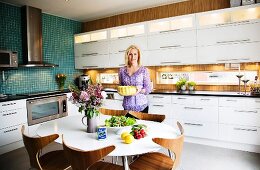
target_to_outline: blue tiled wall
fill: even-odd
[[[74,69],[74,54],[73,35],[81,32],[81,23],[76,21],[71,20],[43,13],[42,16],[43,52],[43,59],[45,62],[57,64],[59,65],[59,67],[53,68],[19,68],[16,70],[11,70],[5,71],[5,76],[8,80],[3,81],[2,74],[0,80],[0,93],[7,93],[14,94],[35,92],[42,91],[51,91],[59,89],[55,80],[55,75],[58,73],[63,73],[67,75],[67,78],[65,86],[67,86],[69,82],[72,82],[75,77],[82,72]],[[21,9],[22,8],[2,3],[0,3],[0,49],[18,51],[19,59],[20,64],[22,61],[22,46],[21,23]]]

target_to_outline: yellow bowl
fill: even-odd
[[[130,96],[134,95],[137,91],[137,90],[136,86],[118,86],[118,93],[122,96]]]

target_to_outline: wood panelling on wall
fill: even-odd
[[[227,69],[224,64],[216,64],[214,65],[195,65],[175,66],[159,66],[147,67],[149,70],[151,81],[153,81],[154,87],[155,89],[170,90],[176,90],[176,86],[172,84],[156,84],[156,73],[159,72],[175,72],[196,71],[230,71],[230,69]],[[238,91],[238,85],[197,85],[195,90],[206,91]],[[112,69],[106,69],[90,70],[86,70],[85,73],[86,74],[90,75],[91,78],[94,83],[96,83],[96,77],[101,73],[118,73],[118,69],[114,68]],[[258,71],[258,78],[260,75],[260,63],[248,63],[244,64],[241,64],[241,70],[247,70]],[[115,84],[103,84],[104,87],[109,88],[115,88],[119,85]],[[241,82],[241,88],[243,91],[243,86]],[[248,86],[247,91],[249,91],[249,87]]]
[[[146,21],[163,18],[176,16],[194,13],[207,11],[226,8],[230,7],[230,0],[190,0],[188,1],[181,2],[179,3],[175,3],[167,5],[145,9],[128,13],[113,16],[97,20],[87,22],[83,23],[82,32],[92,31],[95,30],[108,28],[113,27],[129,24]]]

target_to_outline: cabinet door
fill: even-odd
[[[122,105],[123,101],[121,100],[117,100],[108,99],[104,100],[104,103],[102,107],[108,109],[120,110],[124,110],[123,106]]]
[[[176,124],[175,122],[178,121],[182,124],[185,131],[185,135],[187,136],[203,138],[214,139],[218,139],[218,124],[216,123],[208,123],[197,121],[178,120],[176,120],[175,118],[174,120],[174,124]]]
[[[137,45],[141,50],[142,51],[147,49],[147,40],[146,36],[134,36],[130,37],[126,37],[120,38],[113,40],[110,41],[110,53],[114,53],[125,52],[126,49],[131,45]]]
[[[192,64],[196,64],[196,47],[191,47],[193,48],[172,48],[161,50],[154,50],[147,52],[149,53],[149,57],[148,64],[151,65],[175,65]]]
[[[91,42],[83,43],[82,48],[84,48],[80,51],[82,51],[82,55],[91,55],[108,54],[109,52],[109,42],[107,41],[97,41],[95,42]]]
[[[148,49],[151,50],[158,49],[162,49],[174,47],[192,47],[196,46],[196,30],[191,30],[189,31],[175,31],[159,33],[157,34],[148,36]]]
[[[260,126],[259,124],[260,120],[260,109],[257,109],[245,107],[239,108],[241,107],[232,108],[234,107],[220,107],[219,110],[219,122],[225,124],[233,124],[251,126]]]
[[[205,29],[197,30],[197,36],[198,46],[210,45],[227,44],[234,43],[238,43],[251,42],[260,41],[260,33],[259,29],[260,27],[260,23],[254,23],[252,24],[248,24],[233,26],[220,27],[209,29]]]
[[[84,55],[81,57],[75,57],[75,68],[78,69],[95,68],[104,68],[109,67],[109,56],[108,54],[100,55],[93,54],[89,55]]]
[[[228,63],[233,62],[231,63],[252,62],[259,62],[260,60],[259,53],[260,55],[260,42],[255,42],[257,43],[245,43],[227,44],[223,45],[209,46],[199,47],[197,48],[197,52],[198,64],[205,64],[224,63]]]
[[[18,100],[14,101],[2,102],[0,105],[1,105],[0,114],[1,117],[0,122],[0,129],[3,128],[11,127],[12,126],[21,124],[27,122],[27,115],[26,104],[26,100]]]
[[[245,126],[231,125],[219,124],[219,135],[221,140],[230,141],[240,143],[244,143],[248,144],[259,145],[260,143],[260,128],[257,127]]]
[[[22,125],[27,125],[25,124],[21,124],[19,125],[14,126],[3,128],[5,129],[0,129],[0,146],[6,145],[14,142],[22,140],[21,129]]]
[[[125,66],[125,52],[120,52],[118,53],[114,53],[110,54],[109,59],[110,57],[110,67],[121,67]]]

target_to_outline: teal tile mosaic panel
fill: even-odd
[[[59,73],[63,73],[67,75],[65,87],[78,75],[82,74],[82,72],[74,69],[74,42],[73,38],[75,33],[80,33],[81,29],[81,23],[79,22],[59,17],[43,13],[42,16],[43,52],[43,61],[56,64],[60,67],[50,68],[19,68],[16,70],[11,70],[5,71],[6,80],[0,79],[0,93],[18,94],[23,93],[28,93],[42,91],[48,91],[59,90],[54,76]],[[21,23],[21,8],[2,3],[0,3],[0,32],[1,30],[0,45],[0,49],[8,49],[18,51],[19,55],[19,63],[22,63],[22,46]],[[6,26],[9,21],[12,25]]]

